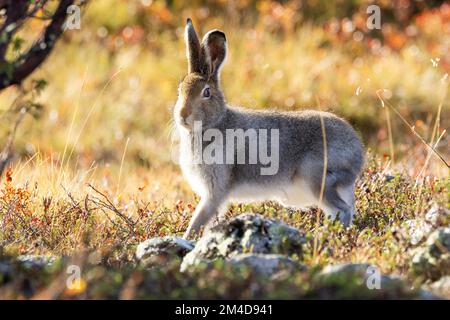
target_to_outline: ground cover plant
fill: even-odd
[[[444,240],[437,240],[440,258],[430,267],[414,260],[415,251],[427,245],[433,232],[444,232],[449,227],[450,187],[448,172],[450,107],[448,94],[450,63],[450,5],[441,1],[407,2],[406,9],[381,2],[382,28],[374,31],[367,28],[366,0],[340,6],[324,0],[310,6],[307,1],[193,2],[189,4],[178,1],[112,1],[97,0],[81,6],[80,29],[65,30],[45,62],[19,85],[4,88],[0,93],[0,150],[11,152],[0,179],[0,298],[153,298],[418,298],[425,289],[450,299],[448,250]],[[295,211],[272,202],[249,204],[233,204],[227,211],[227,220],[249,211],[282,221],[300,230],[307,240],[301,257],[292,257],[306,268],[279,274],[275,279],[245,267],[236,269],[223,261],[201,266],[186,274],[179,271],[181,261],[162,257],[159,267],[150,267],[137,261],[135,254],[138,244],[151,237],[182,236],[198,201],[182,176],[174,155],[178,144],[173,134],[172,110],[178,84],[186,70],[183,29],[186,16],[192,17],[201,32],[214,28],[226,30],[230,52],[222,74],[224,90],[230,103],[260,109],[271,107],[287,110],[311,108],[331,111],[349,120],[363,140],[367,150],[365,167],[357,183],[356,205],[358,213],[353,226],[346,230],[340,223],[327,221],[317,209]],[[405,282],[383,290],[370,290],[353,274],[322,280],[319,274],[325,267],[343,263],[366,263],[376,266],[381,273],[399,276]],[[43,19],[35,18],[28,21],[12,41],[26,44],[42,27]],[[81,276],[74,288],[67,286],[68,266],[80,266]],[[23,44],[6,53],[8,61],[28,51]],[[44,257],[51,262],[26,264],[27,257]],[[445,278],[448,286],[432,291],[431,285]],[[46,10],[53,12],[55,4],[50,3],[50,7],[37,11],[36,16],[46,16]]]

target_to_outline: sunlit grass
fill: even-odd
[[[198,200],[184,180],[176,163],[172,161],[172,107],[176,99],[177,85],[187,71],[182,28],[144,35],[141,41],[125,41],[118,36],[103,37],[104,31],[120,34],[134,16],[123,0],[111,11],[109,1],[96,1],[88,11],[81,30],[73,30],[60,42],[50,58],[32,77],[48,79],[49,85],[39,99],[46,107],[38,120],[28,116],[21,125],[14,146],[16,156],[9,172],[11,181],[0,179],[0,245],[7,254],[25,254],[73,255],[85,249],[104,252],[120,247],[114,261],[119,263],[131,261],[134,245],[148,237],[183,234]],[[347,119],[353,124],[370,150],[366,167],[357,187],[357,216],[353,227],[348,230],[327,221],[314,209],[304,212],[290,210],[273,203],[231,205],[228,216],[251,211],[278,218],[298,228],[317,241],[316,248],[309,248],[303,260],[309,267],[350,261],[372,263],[385,272],[409,276],[408,241],[394,233],[405,220],[421,217],[435,203],[448,208],[449,187],[448,168],[411,130],[412,126],[420,136],[448,159],[448,129],[450,112],[447,69],[431,62],[438,54],[427,49],[421,39],[412,39],[399,51],[386,48],[377,53],[371,52],[357,41],[336,42],[324,28],[306,22],[295,32],[280,34],[268,32],[261,26],[239,26],[213,17],[198,30],[219,27],[227,33],[229,54],[222,76],[222,86],[229,103],[255,109],[276,108],[287,110],[310,108],[330,110]],[[17,90],[10,88],[0,94],[0,112],[5,111],[17,95]],[[391,110],[388,123],[377,92],[382,89],[385,100],[407,120],[408,126]],[[0,135],[6,131],[7,123],[1,122]],[[115,208],[105,205],[107,197]],[[391,175],[395,178],[387,182],[385,175]],[[10,206],[17,206],[13,215]],[[135,227],[126,223],[130,218]],[[106,9],[112,16],[103,15]]]
[[[94,162],[102,164],[121,161],[121,153],[128,138],[130,139],[125,165],[135,163],[151,166],[170,161],[169,152],[170,138],[167,134],[178,83],[186,72],[185,50],[181,35],[163,34],[157,37],[153,48],[141,44],[125,43],[114,52],[92,32],[88,35],[81,31],[72,31],[72,42],[61,43],[49,61],[35,76],[49,79],[50,84],[40,99],[47,106],[39,122],[27,117],[17,138],[16,147],[21,154],[30,156],[38,150],[45,155],[56,152],[55,156],[62,156],[66,147],[65,161],[80,161],[86,169]],[[433,66],[430,61],[431,56],[417,43],[413,42],[398,53],[392,52],[376,55],[362,51],[359,55],[348,52],[354,44],[331,45],[325,30],[307,24],[296,33],[279,37],[256,29],[238,30],[230,26],[223,26],[228,35],[229,56],[223,71],[222,84],[228,103],[254,108],[267,108],[292,109],[317,108],[317,100],[323,107],[349,119],[364,138],[365,143],[377,152],[390,154],[386,122],[375,91],[386,88],[387,97],[410,122],[417,123],[416,129],[428,138],[432,135],[434,120],[449,81],[442,81],[446,71]],[[396,154],[400,155],[399,161],[410,155],[418,141],[411,137],[401,121],[394,117],[391,121]],[[449,100],[443,99],[440,130],[448,127]],[[0,97],[2,105],[7,105],[15,93],[10,89]],[[443,170],[441,165],[433,158],[430,165],[430,172]],[[442,149],[448,139],[445,135],[438,148]],[[66,135],[74,118],[71,135]]]

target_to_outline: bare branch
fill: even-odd
[[[27,11],[29,6],[29,1],[25,0],[9,0],[4,2],[4,7],[7,12],[6,20],[0,29],[0,36],[1,34],[0,43],[0,62],[3,63],[6,61],[5,57],[6,51],[11,40],[13,36],[17,30],[19,26],[25,20]]]
[[[36,41],[26,53],[13,62],[12,61],[13,68],[12,72],[7,72],[3,69],[0,73],[0,90],[12,85],[19,84],[38,67],[42,64],[52,51],[57,40],[63,32],[63,25],[65,21],[67,13],[67,8],[74,3],[74,0],[61,0],[54,14],[50,23],[40,37],[38,41]]]

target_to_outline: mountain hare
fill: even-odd
[[[227,104],[220,88],[220,71],[227,53],[226,35],[218,30],[209,31],[200,42],[189,18],[185,30],[185,39],[187,47],[188,72],[179,87],[178,98],[174,110],[174,117],[180,140],[180,166],[191,187],[201,198],[184,236],[186,238],[197,232],[215,217],[223,214],[229,201],[253,201],[273,200],[298,209],[318,204],[330,219],[338,218],[344,226],[349,226],[355,213],[354,192],[355,181],[361,170],[364,160],[362,143],[350,125],[344,120],[330,113],[308,110],[294,112],[256,111],[232,107]],[[269,149],[273,163],[267,169]],[[206,159],[207,150],[213,159]],[[250,160],[242,161],[248,153]],[[226,141],[220,140],[224,136],[228,137]],[[239,134],[243,137],[238,144]],[[272,133],[269,140],[268,131]]]

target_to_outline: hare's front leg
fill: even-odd
[[[213,217],[218,216],[222,200],[217,197],[203,197],[197,206],[192,218],[186,231],[183,238],[187,239],[194,234],[198,234],[202,226],[206,226],[210,221]]]

